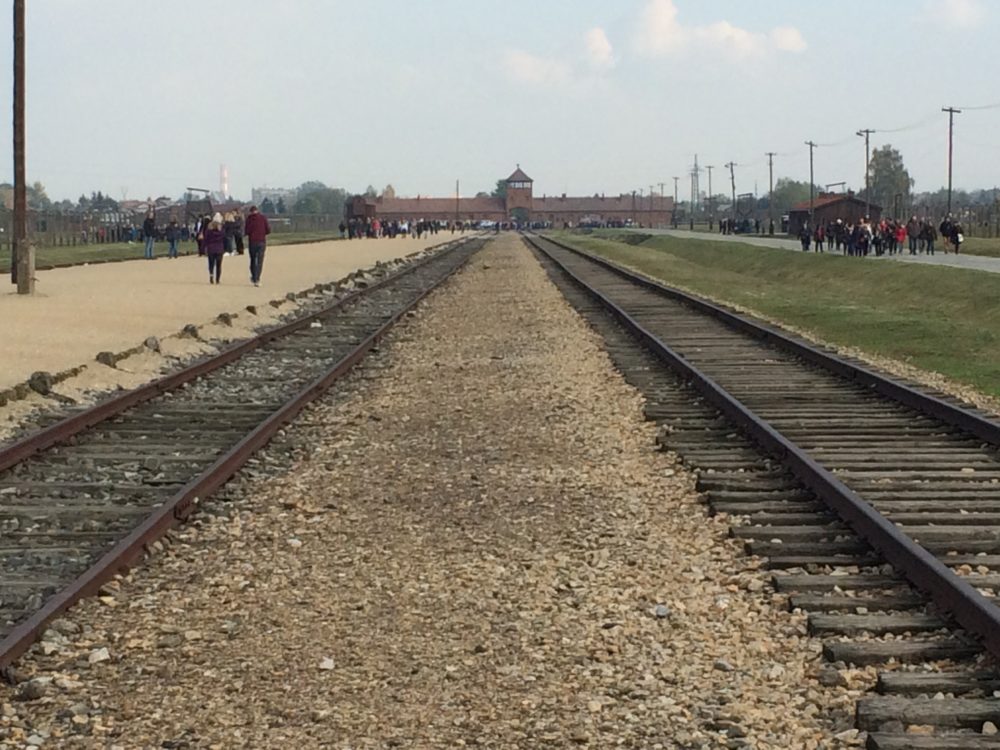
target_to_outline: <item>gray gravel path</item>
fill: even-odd
[[[289,472],[245,484],[246,492],[178,532],[164,553],[102,596],[76,608],[18,668],[38,681],[40,695],[19,703],[11,689],[0,689],[0,745],[72,748],[569,748],[836,748],[858,744],[852,715],[862,676],[843,669],[841,687],[820,687],[820,643],[806,636],[804,617],[787,611],[756,560],[745,558],[722,517],[707,518],[689,476],[668,454],[654,451],[654,426],[641,418],[641,398],[614,370],[597,337],[565,302],[517,237],[498,239],[423,307],[346,386],[348,392],[311,407],[288,433],[312,451]]]

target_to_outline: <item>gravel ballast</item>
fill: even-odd
[[[806,636],[804,617],[788,613],[767,584],[767,574],[727,534],[727,519],[707,517],[688,474],[655,446],[655,428],[641,418],[641,398],[614,370],[596,334],[570,309],[517,236],[501,236],[419,310],[345,386],[349,392],[309,408],[292,431],[312,452],[283,475],[245,483],[233,501],[178,531],[161,555],[108,591],[72,610],[18,666],[21,685],[3,689],[0,738],[4,746],[78,748],[450,748],[454,747],[831,748],[857,744],[850,674],[844,687],[821,687],[820,643]]]

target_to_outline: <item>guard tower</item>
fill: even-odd
[[[516,170],[506,179],[506,211],[508,218],[520,221],[529,221],[532,208],[532,179],[523,172],[518,164]]]

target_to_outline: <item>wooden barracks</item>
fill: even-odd
[[[506,179],[506,196],[502,198],[487,196],[464,198],[457,197],[445,198],[398,198],[389,190],[377,197],[355,196],[350,203],[349,215],[382,221],[409,220],[477,222],[486,220],[496,222],[517,221],[523,223],[548,222],[555,226],[566,224],[577,226],[583,223],[629,223],[646,226],[665,226],[671,223],[673,211],[673,197],[627,194],[607,197],[595,194],[591,197],[533,196],[533,181],[519,167]]]

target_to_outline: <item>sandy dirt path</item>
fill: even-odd
[[[248,255],[224,258],[222,285],[209,285],[205,259],[189,257],[71,267],[38,272],[35,296],[18,296],[11,285],[0,286],[0,320],[4,321],[3,345],[0,349],[0,391],[24,381],[35,371],[59,372],[93,360],[98,351],[121,351],[140,344],[149,336],[163,337],[177,332],[187,324],[208,322],[223,312],[237,312],[249,305],[262,305],[285,294],[341,278],[355,270],[406,255],[460,236],[443,233],[418,240],[407,238],[327,242],[270,247],[266,253],[261,288],[255,288],[249,283]]]

